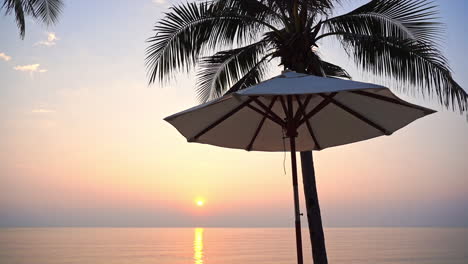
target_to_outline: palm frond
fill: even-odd
[[[322,70],[327,77],[337,77],[351,79],[351,77],[347,71],[339,66],[322,60],[320,62]]]
[[[289,1],[281,0],[263,0],[267,6],[275,6],[279,10],[284,10],[288,12],[290,18],[294,8],[296,8],[295,5],[297,5],[297,10],[300,14],[300,12],[306,10],[313,15],[321,14],[320,15],[326,14],[330,14],[333,8],[342,2],[341,0],[287,0]]]
[[[326,15],[330,14],[333,9],[338,5],[340,5],[342,1],[340,0],[301,0],[299,1],[301,5],[306,7],[311,13],[315,14],[319,14]]]
[[[20,31],[20,37],[24,40],[26,26],[25,17],[30,16],[35,19],[39,19],[42,22],[48,25],[52,24],[56,22],[61,12],[63,5],[63,0],[5,0],[1,8],[5,8],[5,13],[8,14],[14,12],[17,25]]]
[[[198,97],[200,101],[204,102],[220,96],[234,84],[244,77],[250,70],[256,66],[258,62],[262,59],[263,55],[267,49],[267,42],[263,40],[256,43],[240,48],[218,52],[212,56],[208,56],[201,59],[200,66],[197,77],[198,77],[197,87]]]
[[[268,64],[271,59],[271,54],[268,54],[265,56],[252,67],[244,76],[231,86],[231,87],[226,93],[226,94],[234,92],[243,89],[247,88],[251,86],[259,83],[264,80],[266,75],[268,71]]]
[[[434,44],[439,40],[442,32],[441,23],[437,23],[435,15],[437,14],[436,6],[426,0],[374,0],[346,14],[329,19],[323,22],[328,32],[347,32],[355,34],[368,35],[373,35],[406,39],[415,39]]]
[[[441,37],[442,29],[441,24],[436,21],[436,8],[431,2],[424,0],[374,0],[344,15],[329,19],[323,22],[325,32],[315,40],[332,35],[338,36],[349,55],[353,57],[356,63],[365,70],[381,76],[388,77],[404,83],[415,85],[417,90],[424,96],[435,94],[440,103],[446,107],[457,108],[462,112],[467,110],[468,100],[467,93],[454,81],[446,59],[437,48],[437,42]]]
[[[171,79],[173,71],[191,69],[196,63],[200,54],[206,49],[215,49],[221,46],[228,46],[234,43],[240,43],[247,42],[254,32],[259,32],[265,27],[271,26],[266,23],[229,6],[208,2],[200,3],[188,3],[172,7],[172,12],[168,13],[155,27],[156,35],[147,40],[151,43],[147,50],[146,65],[150,77],[148,82],[151,84],[157,79],[165,81]]]
[[[440,104],[453,110],[458,109],[461,113],[468,111],[468,94],[459,84],[454,81],[446,59],[441,52],[428,43],[420,41],[390,37],[373,36],[354,34],[343,32],[339,36],[348,54],[352,56],[357,64],[366,71],[385,77],[390,77],[398,81],[415,85],[417,90],[424,96],[433,96],[434,92]],[[403,92],[409,92],[408,88]]]
[[[7,0],[3,3],[2,8],[5,8],[5,14],[11,14],[11,12],[14,12],[17,25],[20,31],[20,35],[21,39],[24,39],[26,27],[25,18],[25,13],[23,8],[23,4],[21,0]]]
[[[57,21],[60,14],[62,10],[63,4],[62,0],[30,0],[26,2],[28,2],[33,6],[34,10],[34,16],[40,19],[46,24],[48,25],[53,24]]]
[[[247,16],[256,18],[258,20],[267,22],[273,24],[282,20],[281,13],[275,5],[269,4],[264,0],[214,0],[214,3],[223,7],[224,8],[228,8],[237,9],[239,13]]]

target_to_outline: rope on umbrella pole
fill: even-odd
[[[283,127],[282,131],[282,135],[283,147],[283,165],[284,175],[286,175],[286,164],[285,166],[286,158],[286,151],[285,140],[286,136],[285,134],[285,130]]]

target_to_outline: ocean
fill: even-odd
[[[287,264],[291,264],[296,262],[294,229],[290,228],[10,228],[0,229],[0,264],[158,264]],[[468,229],[460,228],[326,228],[325,232],[329,264],[375,264],[379,263],[406,264],[468,264]],[[307,229],[303,229],[305,263],[312,263]]]

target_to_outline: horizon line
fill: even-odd
[[[222,228],[230,228],[234,229],[241,228],[257,228],[261,229],[274,228],[295,228],[292,226],[134,226],[114,225],[116,226],[109,225],[105,226],[99,225],[38,225],[12,225],[10,226],[0,226],[0,229],[27,228],[123,228],[121,229],[130,228],[148,228],[169,229],[178,229],[187,228],[191,229],[196,228],[209,228],[213,229]],[[372,225],[368,226],[325,226],[324,229],[345,228],[409,228],[468,228],[468,226],[461,226],[448,225],[444,226],[440,225],[408,225],[402,226],[380,225]],[[303,226],[302,229],[308,229],[308,226]]]

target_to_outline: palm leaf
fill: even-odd
[[[337,77],[351,79],[351,77],[348,72],[339,66],[322,60],[320,62],[322,70],[327,77]]]
[[[156,35],[148,40],[151,44],[147,49],[146,64],[150,78],[148,82],[152,83],[157,79],[164,81],[171,79],[173,71],[191,69],[196,63],[200,54],[203,54],[206,49],[215,49],[224,46],[229,46],[235,43],[241,43],[248,42],[254,33],[259,32],[265,27],[269,27],[275,29],[271,25],[248,15],[224,3],[219,4],[208,2],[200,3],[188,3],[181,5],[172,7],[172,12],[168,13],[155,27]]]
[[[5,8],[5,12],[7,15],[14,11],[15,15],[15,19],[18,27],[20,31],[20,35],[21,39],[24,39],[26,26],[25,21],[25,13],[23,7],[22,1],[20,0],[7,0],[3,3],[2,8]]]
[[[198,97],[200,101],[204,102],[220,96],[228,89],[244,77],[252,68],[256,68],[256,66],[263,56],[267,48],[267,42],[263,40],[253,44],[240,48],[219,52],[213,55],[202,58],[200,62],[200,68],[198,74],[198,81],[197,85]],[[261,72],[257,72],[257,77],[260,77]],[[252,78],[247,78],[244,82],[251,79]]]
[[[250,17],[254,17],[258,20],[273,23],[278,21],[282,19],[281,14],[278,9],[278,8],[264,0],[216,0],[213,2],[217,5],[222,6],[222,8],[227,8],[236,9],[239,13]]]
[[[62,10],[63,4],[62,0],[28,0],[30,1],[26,1],[33,6],[34,14],[34,16],[42,20],[45,24],[49,25],[54,23],[57,21],[60,14]]]
[[[343,44],[346,50],[354,59],[357,64],[365,70],[380,76],[391,77],[396,80],[414,85],[419,88],[418,91],[424,96],[431,96],[435,93],[441,104],[448,108],[458,108],[460,112],[468,111],[468,94],[453,79],[446,59],[441,52],[428,43],[421,41],[388,37],[362,35],[346,33],[338,33]],[[406,87],[405,92],[409,92]]]
[[[435,21],[436,10],[433,4],[425,0],[374,0],[344,15],[329,19],[323,22],[324,28],[324,34],[316,38],[316,40],[327,36],[334,35],[338,36],[347,51],[364,70],[381,76],[393,78],[398,81],[416,85],[418,90],[423,96],[435,94],[441,104],[447,107],[457,108],[462,112],[467,110],[468,101],[466,92],[454,81],[446,59],[436,47],[442,31],[441,24]]]
[[[425,0],[374,0],[346,14],[326,20],[323,23],[329,32],[347,32],[355,34],[368,35],[374,35],[407,39],[417,39],[429,43],[435,44],[435,41],[439,39],[442,32],[441,24],[435,21],[437,12],[433,4]]]
[[[5,8],[7,15],[14,11],[17,24],[20,31],[20,37],[24,40],[26,26],[25,17],[27,15],[40,20],[48,25],[52,24],[56,22],[61,12],[63,5],[62,0],[5,0],[1,8]]]
[[[342,0],[300,0],[299,2],[301,6],[305,6],[311,13],[315,15],[318,14],[322,14],[326,15],[330,14],[334,7],[341,4]]]
[[[268,71],[268,64],[271,59],[271,54],[269,54],[265,56],[252,67],[244,76],[231,86],[231,87],[226,93],[226,94],[234,92],[243,89],[247,88],[251,86],[259,83],[264,80],[266,75]]]

